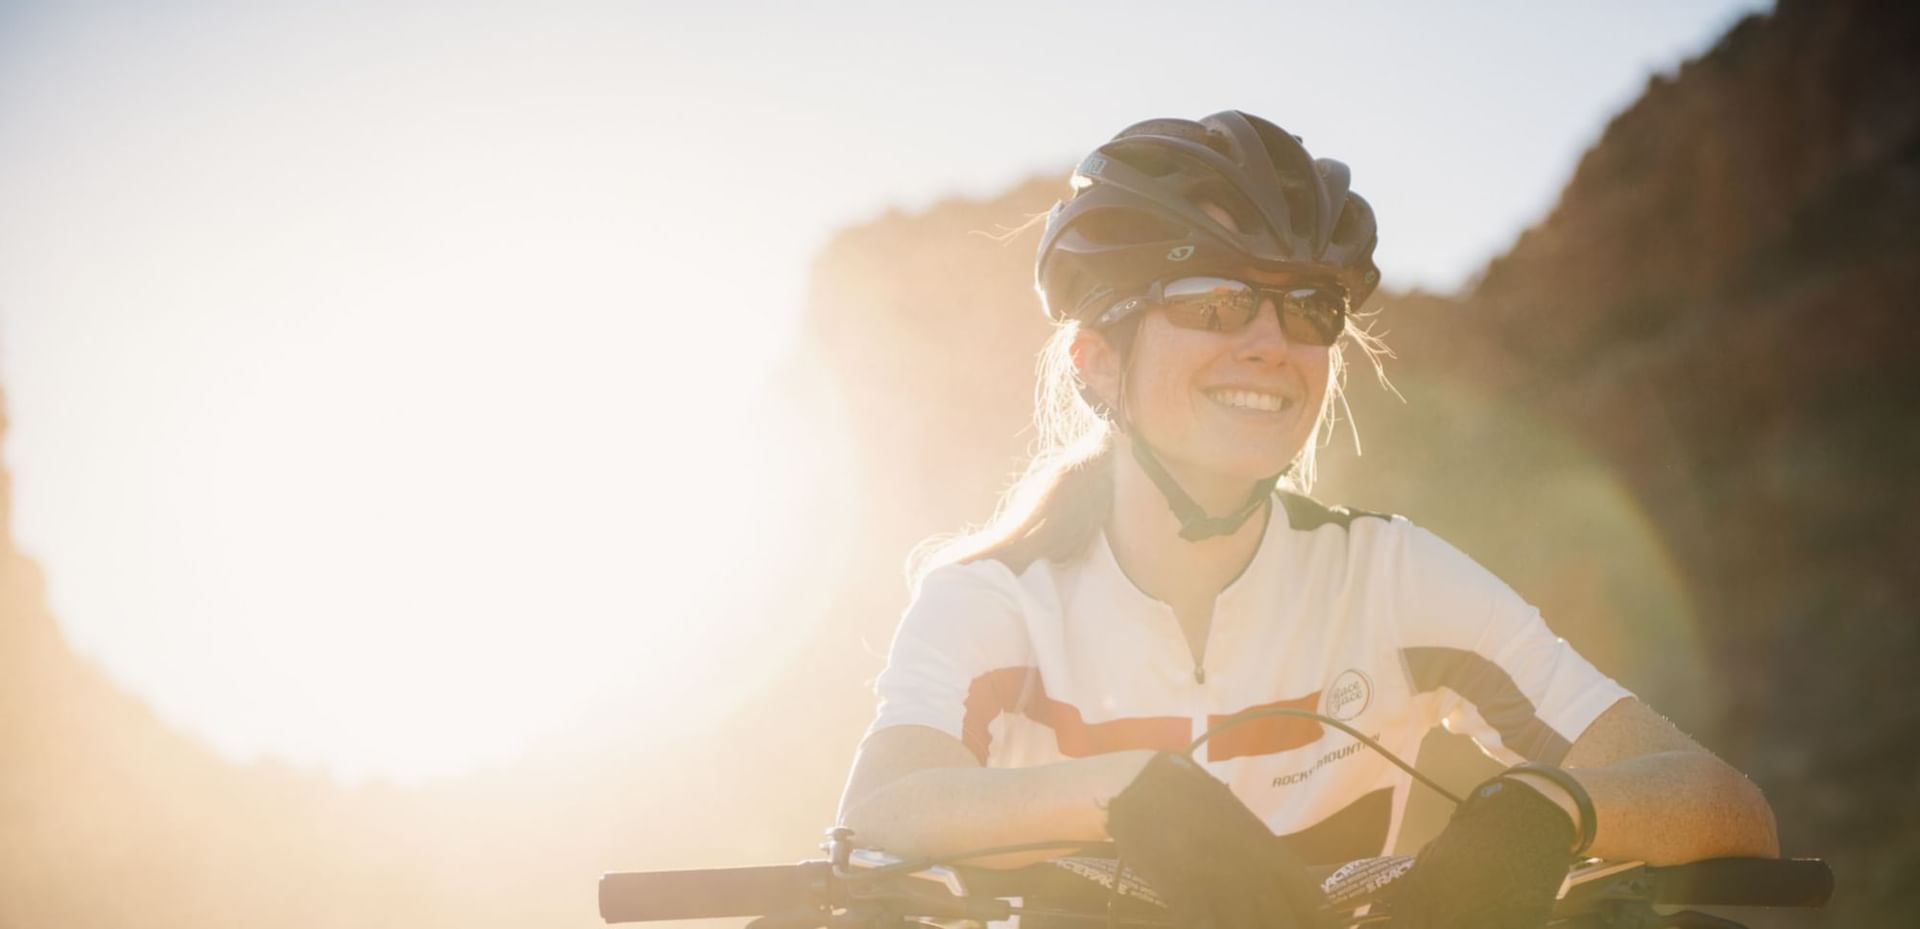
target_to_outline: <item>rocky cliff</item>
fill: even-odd
[[[1909,485],[1920,459],[1911,399],[1920,395],[1920,327],[1914,319],[1920,263],[1920,6],[1894,2],[1788,2],[1769,18],[1744,21],[1703,58],[1651,84],[1641,101],[1614,121],[1573,177],[1555,211],[1488,268],[1452,333],[1493,346],[1489,382],[1558,421],[1571,422],[1645,507],[1688,578],[1708,662],[1726,700],[1712,730],[1773,797],[1790,849],[1834,857],[1844,895],[1878,899],[1888,915],[1920,905],[1907,874],[1920,864],[1920,815],[1906,798],[1920,781],[1920,687],[1909,667],[1920,651],[1920,584],[1909,566],[1920,562],[1920,498]]]

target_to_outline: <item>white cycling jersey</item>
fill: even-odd
[[[1180,750],[1216,722],[1252,707],[1296,707],[1342,720],[1408,760],[1436,724],[1469,735],[1499,761],[1557,763],[1596,716],[1630,694],[1553,634],[1533,609],[1496,577],[1443,540],[1401,518],[1325,507],[1307,497],[1282,493],[1248,569],[1219,595],[1199,665],[1171,608],[1139,591],[1119,567],[1102,533],[1074,560],[1014,566],[990,558],[938,567],[927,575],[897,630],[886,668],[876,682],[881,705],[868,733],[904,723],[931,727],[958,738],[988,767],[1022,767],[1126,749]],[[1211,739],[1195,757],[1310,861],[1335,862],[1383,854],[1396,836],[1412,779],[1349,735],[1313,720],[1274,716],[1239,726]]]

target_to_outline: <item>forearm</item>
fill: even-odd
[[[855,831],[856,843],[908,856],[949,855],[981,848],[1043,841],[1090,842],[1107,840],[1105,805],[1129,784],[1151,756],[1151,752],[1121,752],[1032,767],[1011,769],[943,767],[915,771],[876,789],[843,811],[842,823]],[[998,867],[1012,867],[1059,855],[1067,849],[986,858],[975,863]]]
[[[1639,860],[1660,866],[1717,857],[1777,857],[1779,853],[1776,824],[1769,804],[1753,782],[1705,751],[1666,751],[1630,758],[1607,765],[1569,770],[1591,796],[1596,816],[1596,834],[1588,855],[1614,860]],[[1542,792],[1575,816],[1572,801],[1557,787],[1542,785]]]

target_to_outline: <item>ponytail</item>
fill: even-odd
[[[1039,356],[1035,400],[1036,450],[1024,474],[1004,493],[993,517],[977,530],[957,536],[935,537],[917,548],[910,560],[909,574],[914,587],[936,566],[986,559],[1002,560],[1017,572],[1038,559],[1065,561],[1080,553],[1105,524],[1112,503],[1114,435],[1109,424],[1081,399],[1070,350],[1078,329],[1078,322],[1058,326]]]

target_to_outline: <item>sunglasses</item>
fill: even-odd
[[[1120,301],[1095,320],[1095,328],[1115,323],[1146,308],[1159,307],[1173,325],[1186,329],[1232,333],[1245,328],[1254,321],[1264,298],[1272,298],[1284,333],[1289,340],[1316,346],[1332,346],[1343,331],[1349,311],[1349,297],[1342,287],[1327,285],[1261,286],[1235,279],[1218,277],[1185,277],[1153,282],[1146,293]]]

